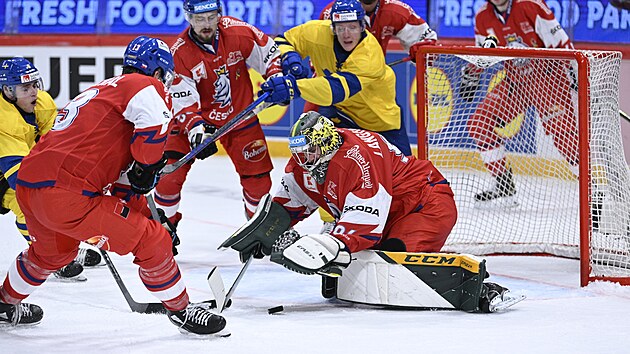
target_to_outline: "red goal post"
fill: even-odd
[[[630,285],[630,171],[624,159],[619,120],[619,88],[621,52],[522,48],[487,48],[452,46],[421,47],[417,57],[418,157],[430,159],[447,176],[454,190],[460,218],[443,250],[479,254],[543,254],[580,259],[581,286],[599,279]],[[483,199],[480,192],[510,190],[500,188],[509,171],[514,193],[490,200]]]

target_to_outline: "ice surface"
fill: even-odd
[[[527,295],[528,299],[506,312],[497,314],[471,314],[454,311],[413,311],[385,310],[328,301],[320,297],[320,277],[295,274],[266,260],[255,260],[235,292],[233,306],[224,312],[232,337],[207,339],[182,334],[162,315],[132,314],[106,267],[86,269],[87,282],[75,284],[48,281],[26,300],[44,307],[45,315],[41,324],[28,328],[0,327],[0,353],[102,353],[180,353],[199,352],[223,354],[234,353],[356,353],[437,352],[444,353],[467,352],[494,353],[630,353],[630,288],[608,283],[595,283],[583,288],[579,287],[579,261],[548,257],[486,257],[491,280]],[[185,214],[178,231],[182,242],[177,258],[192,300],[201,301],[212,298],[205,278],[211,266],[218,265],[228,288],[241,267],[236,251],[216,251],[217,246],[245,221],[239,183],[233,167],[226,157],[219,156],[195,163],[184,187],[181,211]],[[0,255],[0,276],[4,277],[8,265],[26,245],[14,226],[11,214],[0,217],[2,248]],[[135,299],[144,302],[157,302],[141,284],[131,256],[111,256]],[[322,224],[316,216],[297,226],[302,232],[317,232]],[[283,169],[285,159],[275,159],[274,182],[276,186]],[[267,308],[284,305],[284,312],[268,315]]]

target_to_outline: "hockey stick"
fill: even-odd
[[[208,283],[212,292],[215,296],[216,306],[219,310],[220,314],[223,310],[231,305],[231,298],[236,288],[240,282],[253,259],[253,252],[242,267],[227,293],[226,295],[224,285],[217,266],[213,267],[208,276]],[[222,301],[218,300],[222,298]]]
[[[628,122],[630,122],[630,116],[628,114],[621,110],[619,110],[619,112],[620,116]]]
[[[242,267],[239,273],[230,288],[226,295],[225,300],[220,310],[221,313],[225,308],[229,301],[231,301],[231,298],[238,284],[239,284],[250,264],[253,259],[253,253],[252,253]]]
[[[124,283],[121,277],[117,271],[107,252],[105,250],[99,249],[102,255],[105,262],[127,302],[132,312],[147,314],[165,314],[166,310],[162,303],[139,303],[135,301],[129,292]]]
[[[263,101],[271,94],[268,92],[264,92],[253,102],[240,113],[217,130],[216,132],[205,139],[197,146],[184,156],[177,161],[164,167],[159,173],[159,175],[166,175],[174,172],[183,165],[191,160],[210,144],[216,141],[242,123],[250,119],[256,115],[261,111],[271,106],[273,103],[267,103]]]
[[[411,57],[408,56],[408,57],[403,58],[392,62],[387,64],[390,67],[392,67],[402,63],[407,62],[411,60]]]
[[[147,192],[146,197],[148,206],[151,212],[152,218],[157,221],[161,223],[161,219],[156,205],[153,196],[153,194]],[[177,234],[175,230],[171,230],[165,226],[165,227],[169,233],[170,234],[172,243],[174,244],[176,239],[177,239]]]

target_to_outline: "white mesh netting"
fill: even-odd
[[[544,253],[573,258],[580,258],[579,132],[578,118],[590,120],[590,135],[587,140],[590,153],[589,173],[591,177],[590,193],[591,226],[587,236],[592,276],[630,277],[630,173],[624,158],[620,129],[618,101],[618,85],[621,54],[616,52],[580,51],[588,61],[587,81],[579,80],[577,58],[537,58],[544,52],[533,49],[506,50],[510,57],[471,55],[463,48],[460,54],[427,53],[425,70],[418,69],[420,79],[424,78],[429,157],[449,180],[454,191],[459,213],[458,221],[443,250],[476,254],[509,253]],[[588,114],[579,115],[578,100],[587,100],[590,108]],[[587,85],[588,94],[579,96],[579,85]]]

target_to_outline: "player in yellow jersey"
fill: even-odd
[[[16,217],[16,225],[19,231],[29,244],[34,241],[28,231],[24,216],[17,202],[15,193],[17,174],[22,160],[41,137],[51,130],[57,113],[57,107],[51,96],[47,92],[42,90],[42,81],[38,70],[26,58],[16,57],[3,61],[0,65],[0,86],[2,91],[0,102],[0,214],[5,214],[12,210]],[[88,266],[100,263],[100,255],[93,250],[83,249],[75,261],[54,273],[58,278],[68,280],[86,280],[81,274],[84,265]]]
[[[282,65],[285,76],[270,79],[261,86],[262,90],[271,93],[268,102],[283,103],[300,96],[307,101],[320,106],[320,113],[334,120],[336,127],[349,128],[360,128],[380,133],[391,143],[396,146],[406,155],[411,155],[409,140],[402,119],[401,108],[396,104],[395,75],[392,69],[386,65],[384,56],[377,39],[367,31],[364,19],[365,11],[357,0],[339,0],[334,3],[331,10],[331,20],[314,20],[293,28],[275,39],[282,53]],[[310,69],[303,65],[302,58],[310,57],[316,76],[311,78],[307,78]]]
[[[284,77],[271,78],[261,86],[261,90],[272,93],[268,101],[276,103],[283,103],[300,96],[307,101],[319,106],[319,113],[331,119],[338,128],[359,128],[377,132],[394,145],[405,155],[411,155],[411,150],[406,130],[403,122],[401,109],[396,102],[396,81],[394,72],[385,62],[384,56],[378,40],[366,30],[365,11],[358,0],[338,0],[333,3],[330,14],[330,20],[314,20],[293,28],[275,39],[282,53],[282,65]],[[321,233],[331,233],[335,225],[333,217],[319,210],[324,223]],[[307,78],[310,68],[302,64],[305,57],[309,57],[315,72],[315,77]]]

